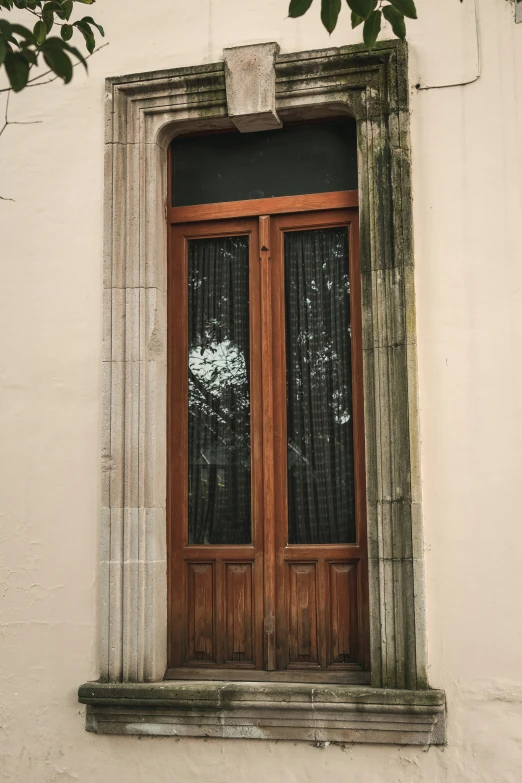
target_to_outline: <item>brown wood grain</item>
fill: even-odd
[[[258,247],[258,221],[248,220],[221,221],[218,225],[200,224],[178,225],[171,229],[169,265],[168,378],[168,433],[169,603],[168,656],[169,666],[224,665],[238,637],[238,628],[242,627],[245,665],[263,667],[262,623],[263,619],[263,490],[261,376],[260,361],[261,347],[260,282]],[[251,385],[252,544],[243,546],[189,546],[188,541],[188,334],[187,330],[188,284],[188,268],[187,249],[189,239],[245,235],[249,238],[249,276]],[[249,583],[241,600],[245,614],[240,615],[236,589],[230,604],[230,571],[238,561],[249,571]]]
[[[312,664],[319,665],[317,645],[317,608],[316,589],[317,571],[315,563],[289,563],[288,567],[288,592],[287,596],[289,624],[288,632],[289,642],[289,664]]]
[[[331,613],[330,618],[330,646],[329,664],[345,664],[358,659],[358,628],[357,605],[357,568],[355,564],[347,563],[329,563],[329,572],[330,597],[329,604]]]
[[[274,216],[271,220],[271,243],[273,310],[273,329],[278,338],[274,343],[274,428],[276,587],[276,611],[277,669],[314,665],[343,667],[361,661],[368,669],[368,640],[367,566],[366,521],[364,471],[364,425],[362,419],[362,364],[360,270],[358,264],[358,214],[356,209],[332,209],[316,212]],[[354,411],[354,470],[356,485],[356,543],[341,545],[288,545],[286,394],[286,367],[284,275],[284,233],[295,230],[327,228],[346,225],[349,240],[350,310],[352,314],[352,352]],[[317,646],[314,661],[307,661],[304,655],[296,655],[299,627],[297,621],[301,593],[296,592],[290,563],[299,563],[301,568],[306,561],[315,568],[314,590],[319,598],[319,611],[314,620]],[[346,592],[334,593],[330,589],[332,563],[362,564],[353,571],[359,586],[349,594],[356,602],[351,608],[350,627],[354,642],[351,655],[333,660],[331,638],[333,619],[348,611]],[[344,634],[348,626],[343,625],[341,629]],[[303,618],[312,616],[305,612]]]
[[[268,682],[320,683],[366,685],[370,685],[370,675],[358,666],[354,665],[341,668],[331,667],[325,671],[316,666],[311,666],[303,668],[292,668],[282,671],[262,671],[254,669],[248,665],[231,664],[218,667],[210,666],[206,667],[188,666],[180,668],[171,668],[166,671],[165,679],[182,680],[199,680]]]
[[[187,660],[192,661],[215,661],[215,648],[214,597],[214,563],[194,564],[187,564],[188,599],[187,604]]]
[[[169,208],[168,217],[170,223],[182,223],[224,219],[241,217],[290,213],[339,208],[358,207],[358,191],[340,191],[327,193],[255,199]]]
[[[274,467],[274,416],[272,351],[273,337],[272,304],[272,283],[270,247],[270,216],[259,216],[259,252],[261,272],[261,307],[262,339],[261,359],[262,375],[262,407],[263,415],[262,422],[263,444],[263,515],[264,533],[263,540],[264,562],[264,615],[263,622],[264,630],[265,668],[269,671],[276,669],[275,650],[275,584],[276,574],[275,570]]]
[[[236,564],[226,563],[226,587],[225,594],[226,630],[225,635],[226,645],[225,662],[254,663],[253,626],[254,622],[253,601],[253,572],[252,564]]]
[[[357,195],[351,192],[170,209],[169,220],[176,223],[168,231],[168,473],[167,482],[169,613],[168,677],[213,678],[313,682],[322,677],[331,682],[368,682],[369,642],[364,433],[362,385],[362,332]],[[356,543],[338,545],[288,545],[285,321],[284,300],[284,232],[335,226],[347,226],[349,241],[349,270],[351,286],[352,370],[355,481],[356,485]],[[252,544],[243,546],[188,546],[188,472],[187,457],[188,415],[187,244],[190,238],[249,235],[250,359],[252,501]]]

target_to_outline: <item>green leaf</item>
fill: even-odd
[[[64,24],[61,29],[61,36],[64,42],[70,40],[73,34],[73,29],[72,25],[66,24]]]
[[[73,8],[73,0],[64,0],[63,6],[65,19],[67,20],[70,18]]]
[[[82,34],[85,40],[87,50],[91,54],[93,53],[95,46],[95,39],[90,26],[82,21],[74,22],[74,25]]]
[[[73,74],[73,68],[72,63],[68,55],[57,46],[47,49],[44,53],[44,60],[49,67],[55,74],[63,79],[65,84],[69,83],[71,81]]]
[[[60,19],[67,20],[66,9],[62,0],[55,0],[51,3],[52,9]]]
[[[12,30],[12,25],[6,20],[0,18],[0,31],[5,38],[7,39],[11,36]]]
[[[24,58],[30,65],[37,65],[37,57],[36,52],[29,48],[24,48],[20,53]]]
[[[27,6],[27,0],[14,0],[14,3],[17,8],[21,9],[25,9]]]
[[[44,41],[47,35],[47,27],[43,21],[40,20],[36,22],[33,32],[36,42],[39,46]]]
[[[2,65],[5,59],[7,52],[7,48],[4,39],[0,37],[0,66]]]
[[[321,0],[321,19],[325,28],[330,33],[334,30],[336,25],[341,6],[341,0]]]
[[[404,41],[406,36],[406,29],[404,16],[394,6],[385,6],[383,9],[383,14],[386,20],[391,24],[393,32],[400,40]]]
[[[54,24],[54,14],[52,10],[48,8],[44,8],[42,14],[42,18],[45,24],[47,29],[47,33],[50,32]]]
[[[26,27],[22,25],[18,24],[11,24],[11,32],[17,34],[30,41],[34,43],[35,39],[32,31]]]
[[[353,29],[360,25],[364,20],[363,18],[359,16],[354,12],[352,10],[351,15],[351,23],[352,29]]]
[[[417,19],[417,14],[415,5],[413,0],[390,0],[392,6],[404,16],[408,17],[412,19]]]
[[[19,92],[26,86],[28,79],[30,66],[26,59],[21,54],[17,53],[7,52],[5,60],[5,69],[11,86],[14,92]]]
[[[363,40],[368,50],[370,50],[374,47],[381,28],[381,11],[373,11],[365,21],[363,31]]]
[[[374,9],[376,5],[376,0],[347,0],[348,5],[355,14],[363,19],[366,19]]]
[[[82,64],[87,72],[88,69],[86,60],[81,52],[75,47],[65,42],[61,38],[54,37],[46,39],[40,50],[45,53],[49,49],[52,51],[57,48],[61,50],[69,52],[75,56]]]
[[[87,17],[83,17],[81,21],[93,25],[97,28],[103,38],[105,36],[104,29],[102,26],[95,22],[93,18],[89,16]],[[310,1],[309,5],[312,1],[313,0],[310,0]]]
[[[313,1],[314,0],[291,0],[289,8],[289,17],[296,18],[302,16],[310,7]]]
[[[90,5],[94,3],[96,1],[94,0],[76,0],[76,2],[80,2],[84,4],[88,4]]]

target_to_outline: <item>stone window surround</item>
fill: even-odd
[[[438,745],[445,741],[445,693],[428,689],[427,675],[417,398],[417,379],[410,178],[407,49],[399,41],[383,41],[369,54],[362,45],[281,55],[275,43],[225,50],[225,62],[107,79],[106,86],[104,322],[102,456],[100,681],[80,686],[79,700],[87,705],[87,729],[101,733],[236,737]],[[175,136],[186,131],[237,127],[243,131],[279,126],[280,122],[344,114],[356,117],[358,132],[364,374],[372,687],[272,683],[164,682],[167,642],[166,519],[166,182],[168,145]]]

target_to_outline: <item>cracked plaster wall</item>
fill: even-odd
[[[126,3],[126,19],[118,0],[106,0],[95,9],[112,43],[91,61],[88,80],[79,70],[66,90],[56,84],[12,100],[12,120],[43,120],[42,125],[9,128],[0,141],[0,195],[16,198],[16,203],[0,202],[1,257],[0,324],[0,781],[43,783],[59,781],[153,783],[356,780],[360,783],[518,783],[522,778],[522,627],[519,619],[522,578],[519,486],[522,473],[521,315],[522,277],[520,230],[522,167],[522,25],[514,25],[512,5],[504,0],[479,0],[482,76],[473,85],[416,93],[412,85],[466,81],[476,73],[473,2],[450,0],[418,5],[422,21],[410,24],[413,170],[420,398],[430,673],[431,685],[447,690],[449,746],[424,750],[365,746],[316,748],[303,744],[245,741],[142,739],[88,735],[76,694],[78,684],[97,677],[97,607],[102,274],[103,80],[106,76],[219,60],[223,47],[276,40],[284,53],[359,41],[359,30],[350,32],[345,7],[337,30],[330,38],[319,28],[317,3],[301,22],[285,21],[286,5],[280,0],[195,0],[189,4],[168,0]]]

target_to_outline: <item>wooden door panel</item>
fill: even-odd
[[[225,663],[254,664],[254,631],[253,570],[253,563],[236,564],[232,563],[225,563]]]
[[[357,566],[353,563],[336,563],[328,562],[329,598],[329,646],[328,665],[355,663],[359,662],[357,591]]]
[[[319,666],[317,636],[317,568],[315,563],[287,563],[288,584],[289,648],[289,667],[293,664]]]
[[[213,563],[187,563],[187,662],[201,664],[201,663],[216,662],[215,625],[215,579]]]

